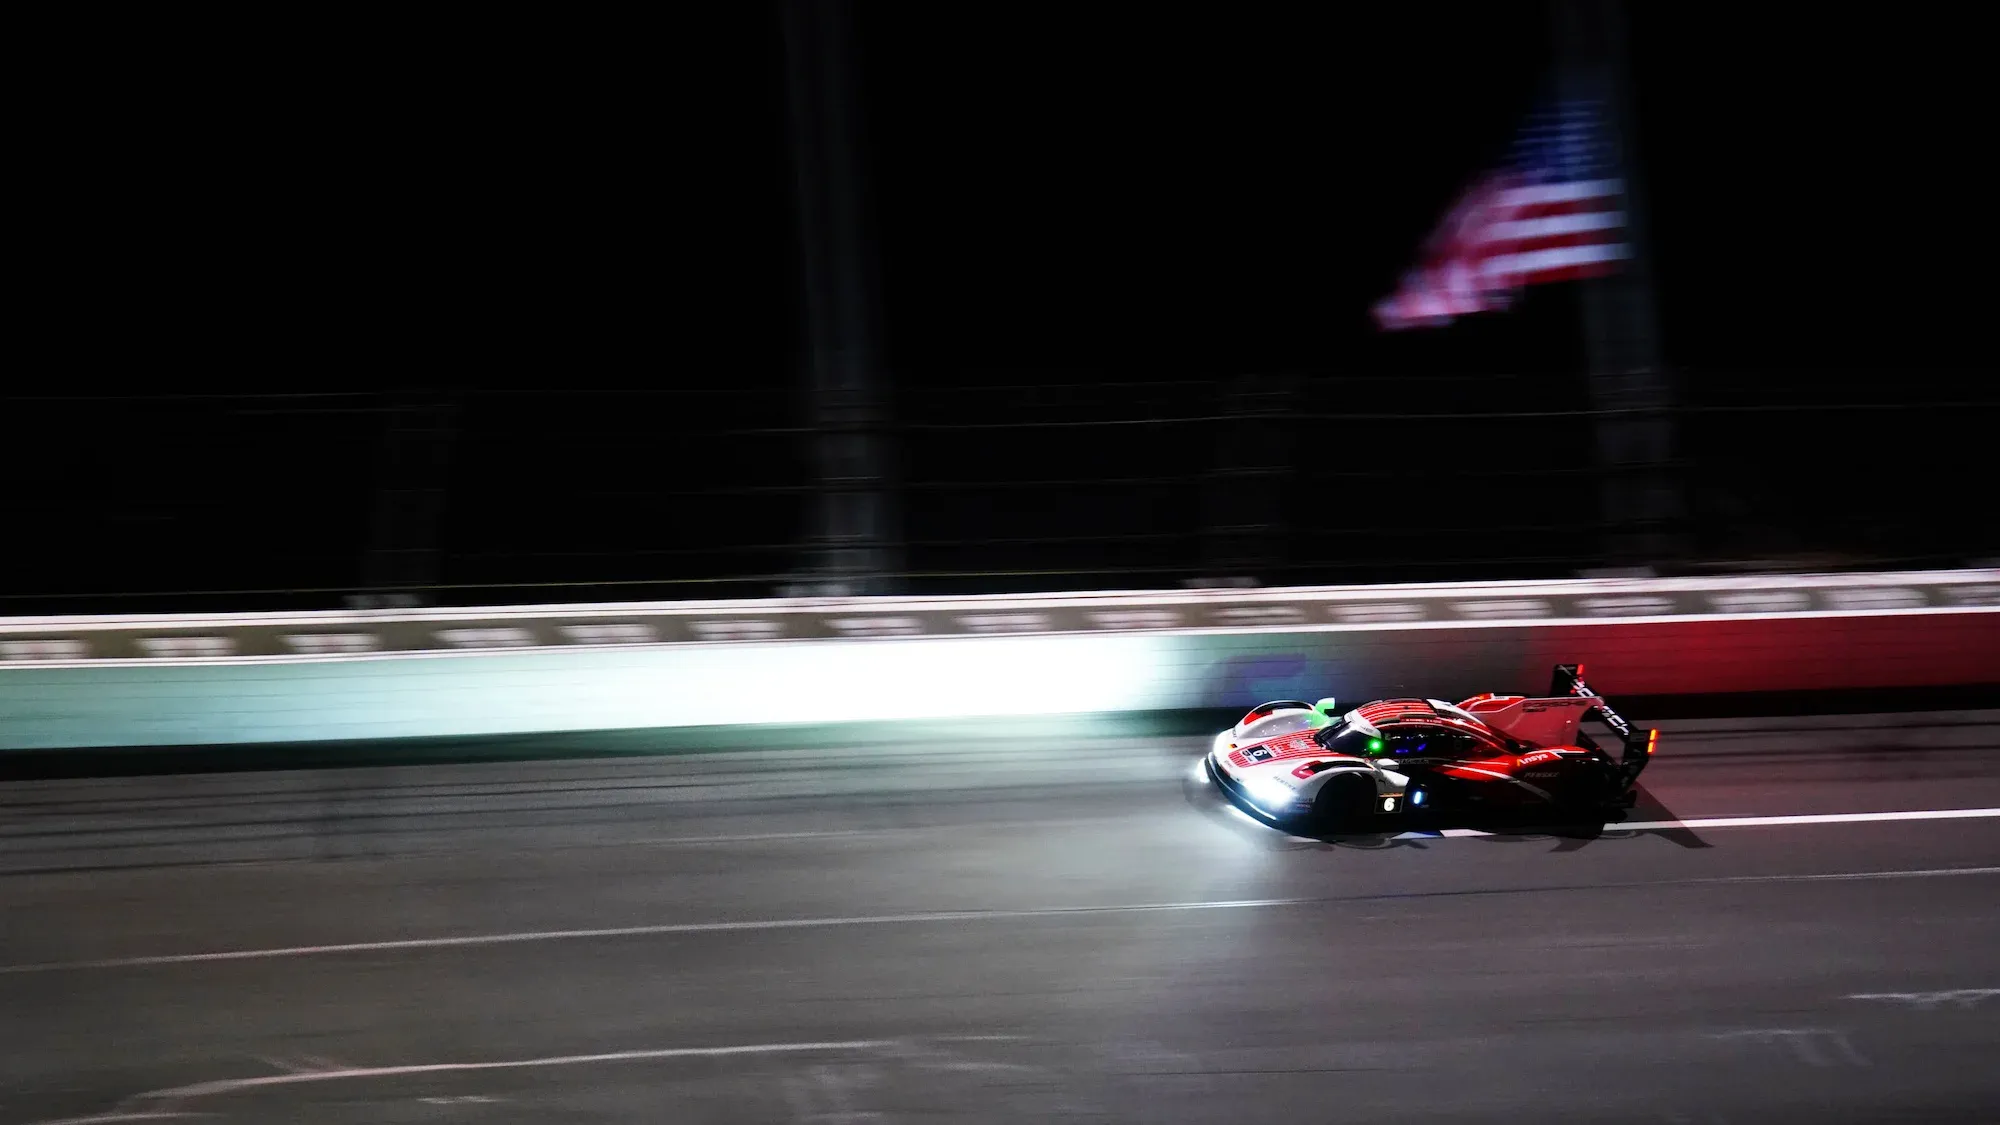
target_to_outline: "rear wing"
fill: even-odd
[[[1648,762],[1657,745],[1658,730],[1638,731],[1605,700],[1589,687],[1583,676],[1583,664],[1558,664],[1553,667],[1550,696],[1579,696],[1591,698],[1593,703],[1586,717],[1598,719],[1616,735],[1620,743],[1620,768],[1627,786],[1633,784]],[[1592,745],[1587,736],[1579,733],[1579,745]]]

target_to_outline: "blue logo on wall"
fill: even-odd
[[[1330,693],[1327,686],[1332,680],[1330,664],[1299,652],[1271,653],[1243,653],[1220,663],[1214,671],[1210,703],[1222,706],[1247,706],[1270,699],[1287,698],[1315,699]]]

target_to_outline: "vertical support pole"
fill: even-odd
[[[1244,375],[1235,377],[1224,390],[1224,413],[1230,418],[1215,442],[1215,460],[1208,487],[1204,553],[1207,572],[1203,579],[1209,583],[1252,584],[1261,582],[1284,558],[1283,484],[1292,471],[1291,447],[1292,425],[1286,416],[1292,411],[1297,382],[1288,376]]]
[[[1632,257],[1620,272],[1581,282],[1591,406],[1598,413],[1596,426],[1602,561],[1613,568],[1647,568],[1682,558],[1685,552],[1682,484],[1675,460],[1675,387],[1659,361],[1645,192],[1635,151],[1624,22],[1618,0],[1553,0],[1559,82],[1565,98],[1596,105],[1615,169],[1623,180]]]
[[[866,227],[857,99],[854,87],[853,13],[850,0],[783,0],[791,132],[805,309],[810,424],[817,486],[815,508],[809,515],[808,590],[822,596],[890,593],[899,562],[893,550],[882,429],[886,414],[875,371],[873,290]]]
[[[362,607],[420,605],[427,600],[425,591],[438,583],[441,572],[441,522],[448,495],[448,476],[457,430],[457,410],[449,398],[426,390],[400,393],[391,401],[384,440],[370,550],[363,569],[363,582],[369,593],[352,601]]]

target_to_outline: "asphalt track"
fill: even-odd
[[[2000,711],[1668,723],[1632,828],[1407,838],[1300,839],[1248,822],[1190,775],[1201,739],[1011,739],[832,747],[799,758],[753,750],[683,757],[19,782],[0,788],[0,1123],[64,1120],[342,1123],[753,1122],[813,1123],[1160,1122],[1968,1122],[2000,1120]],[[1835,821],[1790,818],[1889,811],[1924,817]]]

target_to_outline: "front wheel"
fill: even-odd
[[[1359,827],[1373,811],[1375,788],[1369,776],[1356,770],[1331,777],[1318,793],[1311,810],[1314,824],[1323,831],[1348,831]]]

